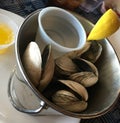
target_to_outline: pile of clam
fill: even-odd
[[[88,93],[87,88],[89,88],[98,82],[98,76],[99,78],[98,70],[95,65],[94,63],[97,61],[100,56],[102,51],[102,47],[101,44],[96,41],[90,41],[92,42],[87,42],[85,46],[81,49],[76,51],[73,51],[65,54],[55,59],[53,57],[51,50],[51,46],[47,45],[43,52],[42,56],[39,49],[39,48],[35,42],[34,43],[35,47],[33,46],[33,42],[29,44],[23,56],[23,64],[27,74],[30,79],[38,90],[44,94],[44,91],[48,90],[49,92],[52,91],[52,93],[49,98],[54,104],[65,109],[66,110],[73,112],[79,112],[83,111],[87,108],[88,104],[87,102],[88,100]],[[34,49],[32,52],[32,48]]]

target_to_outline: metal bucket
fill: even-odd
[[[75,113],[68,111],[65,110],[54,104],[40,93],[33,85],[31,81],[29,79],[24,69],[21,59],[26,48],[26,47],[30,41],[34,41],[36,35],[38,24],[37,20],[39,11],[41,10],[38,10],[33,13],[26,18],[19,31],[17,42],[15,44],[15,50],[17,63],[16,68],[9,80],[9,83],[8,92],[11,102],[16,109],[22,112],[30,114],[41,114],[42,109],[47,108],[45,107],[50,107],[58,112],[59,112],[66,115],[79,118],[92,118],[97,117],[104,114],[110,110],[115,104],[116,103],[119,96],[120,80],[120,67],[119,62],[114,50],[107,39],[101,40],[100,42],[103,47],[103,51],[101,56],[99,60],[97,61],[96,65],[98,69],[99,73],[99,80],[97,84],[92,88],[90,94],[89,93],[88,108],[84,111],[79,113]],[[34,105],[36,99],[39,103],[39,105],[35,106],[37,108],[33,109],[29,109],[29,107],[26,108],[21,102],[16,93],[15,90],[17,91],[20,83],[22,84],[22,83],[29,88],[32,94],[36,96],[35,100],[32,100],[31,106],[32,105]],[[87,33],[90,31],[93,26],[90,22],[79,15],[74,13],[71,14],[73,14],[81,21]],[[19,91],[19,96],[20,94],[23,91]],[[13,80],[15,83],[19,83],[17,84],[13,84]],[[31,98],[30,96],[29,94],[29,98]]]

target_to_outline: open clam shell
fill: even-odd
[[[88,93],[86,89],[80,84],[74,81],[68,80],[61,80],[57,81],[59,82],[69,88],[63,88],[59,90],[58,90],[54,93],[52,97],[52,101],[57,105],[69,111],[76,112],[80,112],[86,109],[87,107],[87,102],[86,102],[88,99]]]
[[[102,51],[102,47],[100,43],[97,42],[99,41],[92,41],[90,46],[88,50],[86,52],[82,53],[80,57],[89,61],[93,63],[95,63],[98,59],[100,56]]]
[[[85,46],[81,49],[79,50],[73,51],[66,54],[65,55],[70,58],[73,59],[79,57],[87,60],[93,63],[95,63],[98,59],[100,56],[102,52],[102,48],[101,44],[97,41],[93,41],[89,42],[86,42]]]
[[[53,102],[58,103],[62,103],[67,104],[72,101],[78,101],[79,99],[73,94],[69,91],[65,90],[59,90],[53,95],[52,100],[53,98]]]
[[[72,60],[78,67],[78,71],[81,72],[87,71],[92,72],[97,76],[98,76],[98,70],[94,64],[84,59],[80,58],[77,58]]]
[[[92,86],[97,83],[98,79],[98,70],[94,64],[84,59],[78,58],[74,59],[73,58],[73,62],[77,65],[79,70],[77,70],[79,71],[75,73],[70,75],[69,78],[69,79],[77,82],[81,84],[85,87],[89,87]]]
[[[55,65],[52,52],[51,45],[47,45],[44,50],[42,56],[42,61],[43,65],[42,63],[42,69],[43,69],[41,78],[39,83],[39,87],[38,87],[40,91],[43,91],[48,85],[51,81],[51,80],[53,77],[54,71],[54,67]]]
[[[42,63],[41,53],[39,48],[37,44],[34,42],[30,42],[27,47],[24,53],[23,58],[22,57],[24,67],[27,74],[30,79],[36,87],[39,85],[39,81],[41,77],[41,73],[42,69],[41,67]]]
[[[77,72],[79,73],[72,74],[69,78],[72,80],[82,84],[84,87],[89,87],[94,85],[98,80],[98,76],[97,76],[92,72]]]
[[[86,109],[87,107],[87,102],[79,100],[75,95],[70,92],[66,90],[60,90],[58,91],[54,94],[52,98],[54,103],[59,106],[67,110],[74,112],[80,112]]]
[[[31,81],[35,86],[37,88],[41,91],[43,91],[47,86],[50,82],[53,76],[54,72],[54,66],[55,66],[53,57],[51,47],[51,45],[48,45],[45,47],[43,52],[41,56],[41,54],[40,50],[37,44],[38,43],[32,42],[30,42],[27,47],[23,55],[23,64],[26,72]]]
[[[79,57],[90,48],[92,42],[86,42],[85,46],[81,49],[72,51],[70,52],[65,54],[65,56],[70,58],[71,59],[75,59],[73,58]]]
[[[82,97],[82,100],[87,101],[88,99],[88,93],[85,87],[78,83],[74,81],[70,80],[60,80],[58,81],[65,85],[78,94]]]
[[[63,57],[60,57],[55,60],[56,67],[56,71],[59,75],[60,74],[67,76],[72,74],[73,73],[77,72],[77,67],[70,58],[66,56],[61,56]]]

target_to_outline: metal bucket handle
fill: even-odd
[[[12,88],[13,83],[12,85],[12,80],[14,76],[18,76],[16,74],[16,70],[14,70],[10,76],[8,84],[8,96],[13,106],[19,111],[24,113],[33,114],[37,114],[41,112],[43,108],[44,110],[45,106],[45,102],[41,100],[38,98],[38,99],[40,103],[39,102],[39,107],[36,109],[28,109],[23,106],[20,102],[16,95],[14,95],[16,94],[11,92],[13,91]],[[21,82],[23,81],[19,80],[19,78],[17,78],[17,79]]]

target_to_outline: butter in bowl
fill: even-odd
[[[15,42],[18,30],[18,26],[17,25],[12,19],[5,15],[1,14],[0,15],[0,54],[4,53],[5,52],[7,48],[14,44],[14,42]]]

